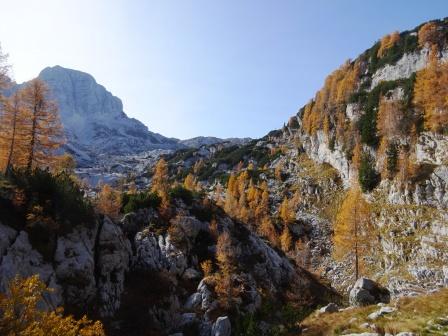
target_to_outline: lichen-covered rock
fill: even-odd
[[[349,300],[350,298],[350,304],[357,306],[362,306],[379,303],[379,302],[388,303],[390,302],[390,294],[388,290],[375,282],[369,279],[365,278],[359,278],[350,292]]]

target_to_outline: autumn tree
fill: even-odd
[[[421,47],[438,43],[441,35],[441,33],[438,29],[438,27],[436,23],[432,22],[428,22],[421,26],[418,32],[418,42]]]
[[[370,206],[364,198],[358,186],[355,186],[350,189],[339,210],[334,225],[334,255],[339,261],[349,253],[354,255],[355,276],[357,280],[359,276],[359,271],[360,259],[368,253],[374,239],[373,226],[370,219]]]
[[[6,293],[0,294],[0,309],[1,313],[0,322],[0,335],[39,335],[56,336],[60,335],[71,336],[104,336],[105,334],[101,322],[97,321],[95,322],[90,320],[85,316],[78,320],[71,316],[64,316],[64,310],[61,308],[46,310],[38,309],[45,300],[45,295],[52,291],[40,280],[38,275],[34,275],[25,279],[17,277],[9,283]]]
[[[104,214],[114,219],[118,218],[120,212],[121,204],[121,195],[119,191],[115,190],[108,184],[104,184],[98,196],[96,203],[96,207],[100,213]]]
[[[55,158],[54,170],[57,172],[64,172],[68,174],[73,175],[76,167],[76,161],[73,156],[67,153],[65,153]]]
[[[394,100],[390,100],[383,97],[380,101],[377,117],[377,127],[379,135],[388,139],[391,139],[406,133],[406,129],[404,127],[404,110],[403,105],[401,101]]]
[[[383,37],[380,42],[380,46],[377,52],[377,57],[380,58],[384,56],[387,50],[393,47],[400,39],[400,35],[398,31],[396,31]]]
[[[233,174],[232,173],[228,181],[225,200],[224,208],[225,212],[234,217],[237,212],[238,196],[238,190],[237,179],[235,175]]]
[[[361,141],[357,141],[353,150],[352,160],[352,164],[355,169],[358,170],[361,164],[362,156],[362,144],[359,142]]]
[[[166,207],[168,205],[169,201],[168,197],[169,183],[168,166],[165,160],[162,157],[156,164],[154,169],[154,173],[152,179],[151,192],[155,193],[161,198],[162,202],[162,207]]]
[[[429,57],[428,66],[417,73],[414,89],[414,104],[423,112],[425,128],[431,131],[442,133],[446,131],[448,127],[448,62],[439,60],[437,56],[438,53],[435,47],[433,47]]]
[[[4,99],[3,104],[3,112],[0,116],[0,161],[4,171],[7,172],[14,166],[25,166],[26,155],[29,141],[29,122],[29,115],[27,114],[23,104],[22,95],[20,92],[16,92],[8,99]]]
[[[292,237],[289,228],[287,224],[285,224],[281,235],[280,238],[280,242],[282,250],[286,252],[290,251],[292,247]]]
[[[43,168],[52,166],[55,160],[56,152],[64,142],[64,136],[62,126],[60,122],[57,105],[49,97],[49,90],[46,84],[41,79],[33,79],[23,90],[23,105],[30,117],[29,135],[28,136],[29,141],[26,156],[26,167],[28,171],[35,167]]]
[[[278,237],[277,232],[273,223],[269,215],[265,215],[261,220],[259,225],[258,228],[258,233],[262,236],[266,237],[273,246],[278,246],[279,242],[278,241]]]
[[[204,277],[210,276],[212,273],[213,269],[213,265],[211,261],[212,260],[204,260],[200,265],[202,270],[204,274]]]
[[[284,224],[288,224],[292,223],[295,219],[295,207],[291,199],[290,201],[286,196],[283,200],[279,207],[279,216],[281,220],[282,220]]]
[[[219,276],[215,289],[220,299],[221,304],[226,308],[230,308],[234,299],[238,294],[233,286],[232,280],[233,282],[232,276],[236,271],[236,258],[237,256],[236,251],[232,243],[232,239],[229,232],[225,231],[219,235],[216,250],[216,257],[218,266],[220,271]]]
[[[4,53],[3,53],[2,49],[0,44],[0,89],[5,89],[9,80],[8,74],[9,70],[9,66],[7,63],[8,55]]]
[[[191,191],[195,191],[197,187],[197,180],[193,174],[189,173],[186,177],[184,181],[184,187],[187,189]]]

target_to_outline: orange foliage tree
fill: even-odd
[[[441,33],[439,32],[437,24],[433,22],[427,22],[429,23],[425,23],[422,27],[421,26],[418,32],[418,42],[421,47],[424,47],[428,45],[436,44],[438,42]]]
[[[371,247],[374,239],[373,234],[373,226],[370,220],[370,206],[365,200],[358,186],[354,186],[348,193],[342,204],[335,221],[334,226],[334,234],[333,238],[334,246],[334,256],[339,260],[343,258],[349,253],[353,254],[355,258],[355,276],[357,280],[359,276],[359,266],[361,257],[365,255]]]
[[[3,112],[0,116],[0,160],[3,171],[7,171],[14,166],[24,166],[26,157],[27,149],[29,141],[28,130],[28,124],[29,116],[24,108],[20,92],[16,92],[8,99],[4,99]]]
[[[96,203],[96,207],[100,213],[104,214],[114,219],[118,218],[120,212],[121,204],[121,196],[120,192],[115,190],[108,184],[104,184],[99,194],[98,193],[98,198]]]
[[[156,164],[154,169],[154,173],[152,179],[151,191],[157,194],[161,198],[162,202],[162,207],[166,207],[169,203],[168,190],[169,192],[169,183],[168,166],[165,160],[162,157]]]
[[[72,316],[64,316],[62,307],[54,310],[41,310],[37,307],[44,301],[44,294],[52,291],[40,280],[38,275],[34,275],[28,278],[22,279],[17,277],[10,282],[6,293],[0,295],[0,309],[2,313],[0,319],[0,334],[5,335],[42,335],[55,336],[59,335],[74,336],[105,336],[102,324],[98,321],[94,322],[90,320],[84,315],[79,321]]]
[[[28,136],[29,142],[26,154],[26,169],[30,170],[35,167],[43,168],[52,166],[56,158],[56,151],[64,142],[64,136],[62,126],[60,122],[58,110],[57,106],[54,101],[49,99],[49,90],[46,84],[42,81],[38,79],[33,79],[23,90],[23,101],[24,107],[29,114],[30,118],[29,131]]]
[[[437,53],[434,46],[431,52],[428,66],[417,73],[414,91],[414,104],[424,113],[424,118],[425,128],[434,132],[445,132],[448,128],[448,62],[441,62],[437,57],[438,51]]]
[[[381,58],[382,57],[383,57],[386,51],[394,46],[400,39],[400,35],[398,31],[396,31],[383,37],[380,42],[380,46],[377,53],[377,57]]]

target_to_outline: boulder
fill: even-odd
[[[195,293],[193,293],[187,300],[185,304],[185,309],[191,310],[189,309],[194,309],[200,306],[202,302],[202,294],[197,292]]]
[[[231,334],[231,326],[230,319],[226,316],[222,317],[218,317],[218,318],[215,322],[212,327],[212,331],[211,335],[214,336],[230,336]]]
[[[368,318],[372,320],[374,320],[378,318],[387,314],[389,314],[396,311],[396,308],[391,307],[387,306],[383,306],[385,307],[381,307],[379,310],[372,313],[368,315]]]
[[[351,305],[358,306],[362,306],[374,304],[382,302],[385,303],[390,303],[390,292],[385,288],[381,286],[372,280],[365,278],[359,278],[356,282],[353,288],[351,289],[349,299]]]
[[[339,308],[337,304],[333,303],[329,303],[328,305],[321,308],[319,310],[320,313],[331,313],[338,312],[339,310]]]
[[[183,279],[186,280],[192,281],[193,280],[197,280],[201,279],[201,273],[198,271],[192,268],[187,268],[182,276]]]

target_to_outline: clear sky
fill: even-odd
[[[313,96],[328,74],[348,58],[354,58],[387,32],[410,29],[424,21],[448,16],[448,0],[311,0],[110,0],[2,0],[0,15],[0,41],[5,52],[9,53],[15,79],[20,82],[33,78],[46,66],[60,65],[90,73],[111,92],[122,99],[126,114],[142,121],[152,130],[171,137],[186,138],[201,135],[212,135],[222,137],[259,137],[282,124]]]

